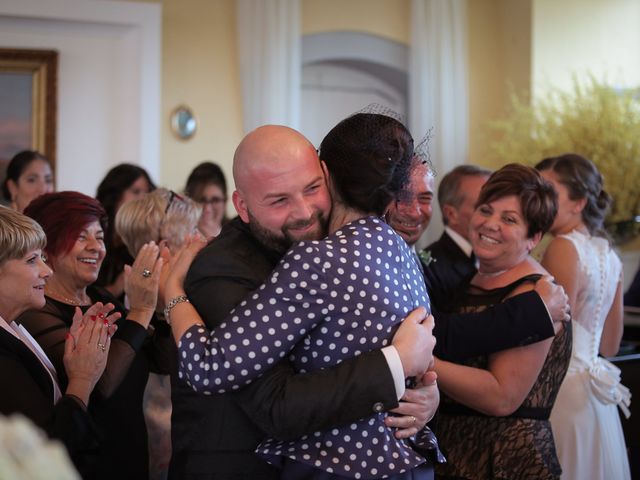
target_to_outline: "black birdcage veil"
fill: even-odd
[[[326,163],[338,193],[345,203],[362,210],[376,212],[383,211],[389,203],[397,197],[409,180],[411,169],[414,163],[414,145],[412,136],[400,119],[400,115],[388,108],[374,103],[343,120],[331,130],[323,140],[319,150],[320,158]]]

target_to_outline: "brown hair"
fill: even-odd
[[[581,215],[584,223],[591,234],[607,238],[603,225],[611,204],[611,196],[603,189],[603,178],[594,164],[587,159],[577,154],[572,153],[554,157],[549,157],[538,163],[535,167],[538,171],[551,170],[557,175],[559,181],[567,188],[570,200],[586,199],[586,203]]]
[[[527,237],[531,238],[538,233],[546,233],[552,225],[557,212],[558,206],[557,194],[551,183],[546,181],[537,170],[527,166],[513,163],[503,167],[492,174],[481,190],[477,205],[487,204],[493,201],[512,195],[516,196],[520,201],[521,210],[528,227]]]

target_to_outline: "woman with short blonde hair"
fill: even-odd
[[[144,244],[153,241],[162,246],[162,242],[172,251],[181,246],[187,235],[194,233],[201,213],[201,208],[191,199],[181,196],[172,191],[163,188],[159,188],[141,198],[127,202],[117,212],[115,222],[116,231],[134,257]]]
[[[39,349],[35,341],[15,319],[28,309],[41,308],[45,305],[44,288],[53,271],[45,264],[42,252],[47,243],[43,228],[32,219],[14,210],[0,206],[0,383],[3,387],[3,393],[0,397],[0,414],[7,415],[18,413],[27,417],[51,436],[62,441],[83,477],[90,475],[94,471],[99,439],[93,423],[87,411],[91,392],[104,370],[111,343],[109,323],[120,316],[109,314],[114,305],[95,304],[89,307],[84,316],[75,311],[70,332],[62,341],[64,350],[64,366],[56,371],[49,357]],[[64,375],[68,380],[65,389],[58,384],[58,375]],[[102,320],[90,322],[90,318],[96,319],[99,314]]]

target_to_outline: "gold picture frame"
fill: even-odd
[[[0,48],[0,80],[2,87],[0,106],[0,182],[4,181],[7,164],[14,154],[25,149],[37,150],[47,156],[55,172],[56,150],[57,80],[58,66],[58,52],[53,50],[13,49]],[[11,90],[12,86],[17,88],[15,94]]]

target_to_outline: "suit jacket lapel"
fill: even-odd
[[[443,246],[454,261],[452,262],[452,266],[457,273],[462,277],[467,278],[471,273],[476,271],[475,262],[469,257],[465,253],[446,232],[443,235]]]

